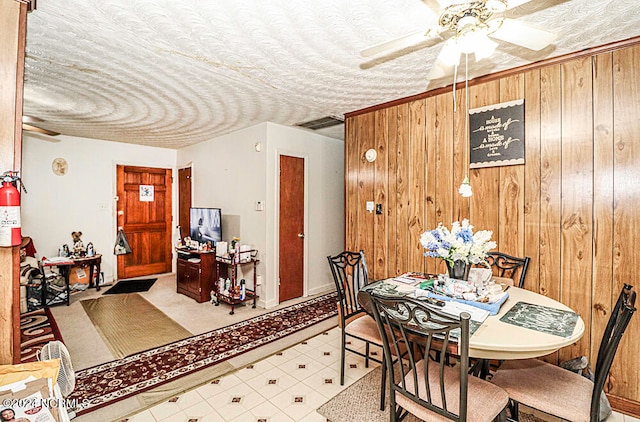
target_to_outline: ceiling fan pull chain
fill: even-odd
[[[454,66],[454,70],[453,89],[453,97],[454,109],[454,113],[457,112],[456,92],[456,86],[457,76],[458,64],[455,64]]]
[[[469,112],[469,106],[468,85],[468,53],[465,53],[465,106],[467,110],[466,109],[467,116]]]

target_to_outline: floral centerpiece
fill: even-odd
[[[426,231],[421,235],[420,242],[426,250],[425,256],[443,259],[446,263],[451,277],[466,279],[470,265],[485,262],[487,254],[490,250],[496,248],[496,241],[491,241],[492,231],[488,230],[483,230],[473,233],[473,228],[468,219],[464,219],[461,223],[457,221],[452,223],[451,229],[449,229],[440,222],[434,230]]]

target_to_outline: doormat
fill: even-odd
[[[144,279],[122,280],[118,281],[115,285],[108,290],[103,293],[104,295],[113,294],[131,293],[148,291],[153,285],[158,278],[150,278],[148,279]]]
[[[115,359],[120,358],[193,336],[194,335],[172,319],[140,295],[134,293],[125,295],[105,296],[80,301],[84,310]],[[141,314],[145,318],[140,318]]]
[[[86,369],[77,372],[75,390],[66,398],[72,403],[80,403],[74,410],[78,416],[151,389],[212,366],[287,336],[337,315],[337,293],[334,292],[221,328],[117,360]]]
[[[37,353],[47,343],[55,340],[62,341],[62,337],[53,316],[48,308],[44,308],[22,314],[20,318],[21,363],[32,362],[37,361]]]

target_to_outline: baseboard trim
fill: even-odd
[[[612,407],[615,411],[638,418],[640,418],[640,403],[635,401],[620,397],[610,394],[606,394]]]
[[[322,285],[309,290],[307,295],[314,295],[319,294],[328,293],[334,290],[335,290],[335,284],[333,283],[328,283],[323,285]]]

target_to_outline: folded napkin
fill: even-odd
[[[454,298],[447,296],[436,294],[430,291],[420,289],[416,289],[415,294],[417,296],[426,296],[440,300],[447,301],[453,301],[461,303],[475,307],[481,309],[488,311],[490,315],[496,315],[499,311],[502,304],[507,300],[509,296],[507,292],[504,292],[503,296],[497,301],[493,303],[486,303],[474,301],[470,301],[461,299]]]

